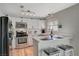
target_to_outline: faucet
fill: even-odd
[[[52,40],[53,36],[53,34],[52,36],[53,32],[52,30],[50,34]]]
[[[49,39],[53,39],[53,31],[51,30],[49,35],[48,38]]]

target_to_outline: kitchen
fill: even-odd
[[[75,7],[75,5],[79,5],[74,3],[64,4],[66,3],[60,4],[55,3],[57,4],[50,3],[52,4],[27,4],[27,3],[25,4],[21,3],[23,4],[18,3],[17,5],[17,3],[13,4],[3,3],[5,4],[0,4],[0,7],[5,7],[0,10],[4,12],[3,13],[4,15],[2,16],[8,17],[9,21],[8,22],[8,29],[9,41],[8,39],[9,43],[9,55],[12,56],[45,56],[46,51],[45,53],[43,50],[50,48],[51,50],[51,48],[55,49],[53,48],[57,48],[60,46],[64,46],[70,48],[71,46],[71,50],[68,51],[72,53],[68,56],[73,56],[74,54],[74,46],[71,44],[72,38],[73,40],[72,36],[73,36],[71,32],[65,32],[65,31],[63,32],[62,28],[64,28],[64,27],[63,23],[58,20],[62,18],[58,18],[56,14],[58,12],[60,12],[66,9]],[[61,53],[61,49],[59,53],[60,54],[54,55],[57,56],[65,56],[64,53]],[[39,10],[41,11],[43,12],[39,12]],[[56,50],[58,51],[60,49]],[[57,6],[56,8],[54,7]],[[46,7],[47,6],[49,7]],[[46,9],[48,10],[45,10]],[[66,55],[67,57],[67,54]]]

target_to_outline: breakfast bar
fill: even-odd
[[[70,41],[71,37],[60,37],[62,38],[57,37],[53,39],[50,39],[39,36],[33,38],[33,41],[34,45],[33,43],[34,50],[34,54],[33,55],[37,56],[41,56],[42,54],[42,52],[41,51],[46,48],[55,47],[59,45],[64,45],[62,44],[66,45],[70,45]]]

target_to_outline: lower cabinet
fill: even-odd
[[[33,41],[32,36],[28,36],[28,45],[33,45]]]

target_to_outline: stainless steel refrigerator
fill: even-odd
[[[9,51],[8,38],[8,17],[4,16],[3,16],[1,17],[0,18],[0,56],[8,56],[9,55]]]

